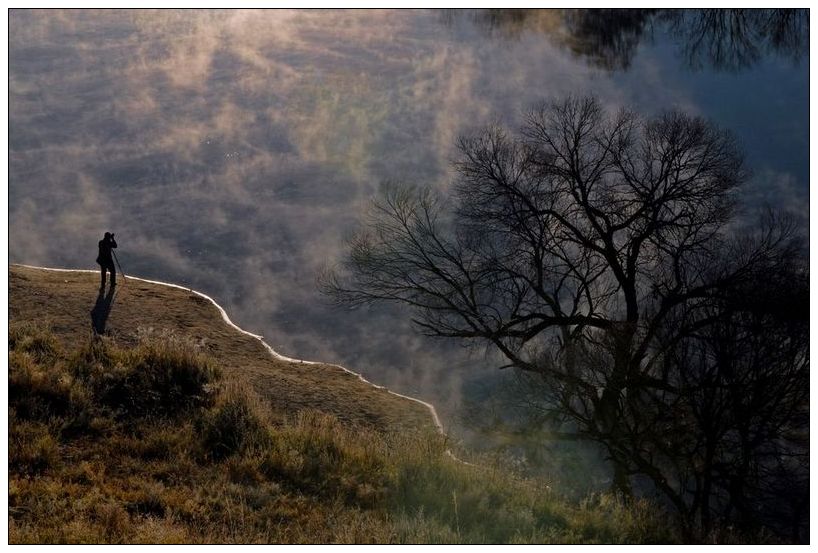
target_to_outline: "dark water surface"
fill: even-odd
[[[477,397],[499,374],[481,352],[418,337],[402,313],[384,309],[348,312],[331,309],[315,290],[315,277],[324,265],[338,259],[363,210],[384,181],[398,180],[447,189],[456,136],[499,117],[513,126],[521,111],[541,100],[572,94],[593,94],[610,107],[629,107],[649,114],[671,107],[703,115],[737,133],[755,175],[744,191],[750,205],[773,204],[808,219],[809,24],[807,11],[697,12],[456,11],[103,11],[11,11],[9,30],[10,82],[9,248],[11,261],[58,267],[95,268],[96,244],[106,230],[116,231],[119,257],[126,273],[184,284],[213,296],[240,326],[259,334],[284,355],[341,363],[377,382],[437,403],[448,424],[455,424],[462,400]]]

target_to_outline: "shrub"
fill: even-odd
[[[103,534],[107,542],[122,542],[133,530],[131,518],[127,512],[119,503],[109,500],[93,508],[93,517],[102,528]]]
[[[77,377],[86,379],[99,375],[104,374],[108,368],[115,365],[118,357],[118,350],[113,344],[110,338],[102,336],[95,336],[82,343],[68,356],[67,365],[69,371]]]
[[[58,466],[60,458],[58,445],[49,427],[45,423],[24,421],[10,415],[9,426],[9,471],[18,474],[38,474]]]
[[[138,458],[144,461],[168,461],[173,460],[177,461],[190,449],[194,442],[190,424],[183,420],[176,421],[176,424],[170,425],[162,419],[148,421],[140,427],[140,432],[136,435],[130,435],[122,438],[119,447],[130,456]]]
[[[70,383],[60,377],[60,375],[42,370],[36,363],[30,354],[17,351],[12,351],[9,356],[9,404],[15,408],[19,417],[26,419],[45,419],[66,414],[70,405]]]
[[[246,456],[233,456],[227,459],[226,466],[230,481],[238,484],[251,485],[259,485],[264,479],[263,475],[260,473],[259,468],[260,463],[258,457],[254,455]]]
[[[46,324],[38,324],[27,322],[14,322],[9,324],[9,350],[23,352],[31,354],[37,362],[50,362],[57,358],[60,352],[60,347],[56,338],[51,332]]]
[[[300,491],[322,496],[365,507],[372,507],[382,502],[385,496],[390,475],[387,467],[385,450],[387,446],[382,437],[366,430],[346,427],[336,417],[316,411],[307,410],[299,413],[293,422],[278,429],[274,435],[273,446],[266,451],[260,469],[268,478],[285,481]]]
[[[95,393],[103,403],[119,410],[122,414],[130,416],[143,416],[149,414],[165,415],[193,407],[211,404],[214,393],[213,386],[220,372],[210,358],[198,352],[190,342],[175,337],[165,336],[145,338],[137,347],[114,356],[110,360],[116,360],[116,364],[108,367],[104,373],[95,375],[94,381]]]
[[[47,420],[54,417],[65,417],[72,408],[72,403],[82,403],[86,399],[82,389],[57,361],[57,357],[60,351],[57,340],[45,326],[28,323],[11,323],[9,330],[9,406],[14,407],[17,416],[23,419]]]
[[[234,454],[243,452],[255,447],[262,447],[268,445],[270,441],[264,414],[260,412],[260,406],[258,400],[251,395],[249,391],[239,388],[235,388],[228,391],[223,395],[221,403],[212,411],[204,414],[198,424],[206,457],[216,460],[220,460]]]
[[[112,410],[123,416],[167,415],[192,407],[209,405],[212,401],[219,372],[211,359],[199,353],[191,343],[170,335],[144,337],[139,346],[126,350],[118,349],[108,338],[95,337],[79,345],[72,353],[62,356],[55,339],[48,331],[34,325],[17,324],[9,333],[9,342],[12,347],[9,356],[9,405],[20,419],[59,422],[62,426],[59,431],[64,437],[92,433],[98,434],[111,429],[113,423]]]
[[[45,421],[56,417],[66,419],[79,416],[87,411],[90,405],[87,389],[67,372],[63,366],[58,364],[46,369],[38,365],[30,353],[17,350],[10,353],[9,358],[9,405],[14,407],[18,416],[23,419],[40,420]]]
[[[124,508],[133,515],[161,517],[164,517],[166,512],[165,489],[164,485],[160,482],[146,481],[141,484],[137,490],[133,491],[126,495],[126,502]]]

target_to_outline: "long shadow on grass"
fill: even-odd
[[[116,291],[116,287],[110,287],[107,294],[102,293],[104,289],[100,288],[95,304],[90,314],[92,326],[95,334],[101,335],[105,333],[105,326],[113,305]]]

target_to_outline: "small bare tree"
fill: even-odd
[[[626,110],[611,116],[593,99],[570,99],[529,112],[518,136],[495,126],[459,141],[460,156],[451,209],[431,193],[393,186],[375,207],[364,230],[351,241],[349,256],[338,271],[328,274],[323,281],[324,290],[347,306],[387,300],[411,306],[415,324],[429,336],[487,341],[506,357],[510,365],[544,378],[556,418],[572,433],[597,441],[606,448],[614,470],[616,489],[629,496],[632,474],[647,476],[686,517],[691,511],[685,487],[669,475],[679,456],[658,454],[664,432],[673,426],[667,417],[681,400],[678,372],[668,370],[668,354],[680,341],[717,321],[713,306],[729,289],[751,279],[760,264],[775,265],[792,232],[772,227],[765,240],[733,247],[729,261],[724,255],[731,247],[724,231],[733,214],[733,193],[745,177],[741,153],[730,134],[701,119],[673,111],[648,120]]]

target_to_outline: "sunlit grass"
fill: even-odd
[[[575,543],[665,542],[677,539],[655,507],[639,502],[626,506],[607,496],[594,496],[577,505],[552,493],[542,481],[521,478],[501,463],[487,459],[478,466],[469,466],[446,454],[446,439],[434,433],[387,434],[347,424],[332,415],[310,410],[292,413],[286,421],[273,417],[263,399],[243,385],[221,379],[219,368],[191,343],[172,335],[147,335],[134,347],[123,347],[108,339],[95,339],[64,351],[46,328],[14,325],[10,329],[9,384],[9,530],[12,543]]]

